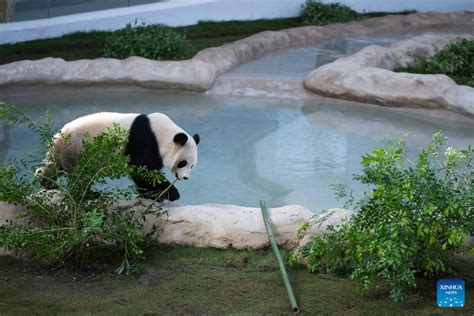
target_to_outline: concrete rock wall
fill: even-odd
[[[473,38],[472,36],[446,35],[423,35],[393,44],[389,47],[373,46],[366,47],[354,55],[342,58],[318,68],[306,77],[304,84],[306,88],[321,95],[382,105],[448,109],[474,116],[474,88],[458,85],[446,75],[425,75],[393,72],[389,70],[399,67],[406,67],[415,61],[416,56],[432,56],[449,44],[464,38]]]
[[[235,205],[206,204],[202,205],[193,205],[170,207],[166,215],[147,215],[144,225],[144,231],[150,231],[154,224],[161,230],[157,243],[171,245],[175,244],[199,247],[209,247],[225,249],[229,248],[236,249],[261,249],[269,246],[269,242],[264,225],[260,208],[241,207]],[[328,225],[337,225],[342,219],[353,215],[350,211],[339,209],[328,210],[329,215],[321,224],[314,227],[304,236],[297,236],[298,229],[314,215],[307,209],[298,205],[290,205],[282,207],[269,209],[269,213],[275,238],[279,246],[288,249],[292,249],[308,241],[311,235],[325,233]],[[20,207],[0,202],[0,227],[15,219],[16,215],[24,210]],[[120,206],[129,205],[134,205],[138,203],[147,206],[150,200],[129,201],[125,202]]]

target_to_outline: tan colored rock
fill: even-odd
[[[163,231],[159,238],[159,243],[172,244],[178,244],[199,247],[230,248],[241,249],[259,249],[268,246],[269,242],[265,229],[260,208],[251,208],[232,205],[224,205],[208,204],[206,205],[192,205],[172,208],[166,220],[163,224]],[[303,206],[291,205],[284,207],[269,209],[269,213],[276,242],[284,248],[293,248],[298,245],[297,231],[313,214]]]
[[[203,205],[193,205],[170,207],[166,215],[158,217],[154,215],[147,215],[144,231],[150,231],[152,225],[157,225],[161,232],[158,239],[158,243],[165,244],[175,244],[202,247],[245,249],[259,249],[269,246],[268,238],[266,233],[260,208],[253,208],[230,205],[207,204]],[[268,209],[275,239],[280,246],[291,250],[302,243],[297,235],[298,229],[315,214],[300,205],[290,205],[282,207]],[[337,225],[341,219],[352,213],[340,209],[328,210],[328,215],[322,224],[314,227],[307,233],[303,239],[305,243],[312,234],[320,234],[325,232],[327,225]],[[8,220],[14,220],[16,215],[20,212],[21,208],[4,203],[0,203],[0,226],[6,224]],[[142,200],[145,207],[149,200]],[[128,205],[125,201],[121,206]]]
[[[160,228],[158,243],[165,244],[175,244],[199,247],[210,247],[224,249],[230,248],[235,249],[260,249],[269,246],[269,242],[265,228],[260,208],[243,207],[234,205],[209,204],[190,205],[170,207],[166,215],[158,217],[152,214],[148,215],[144,227],[144,231],[150,231],[153,224]],[[295,205],[268,209],[273,231],[277,244],[288,249],[294,248],[299,244],[298,229],[315,214],[302,206]],[[121,203],[122,207],[129,205],[141,205],[148,206],[149,200],[144,199],[135,201]]]
[[[16,215],[20,213],[23,208],[22,207],[11,204],[4,202],[0,202],[0,226],[6,224],[10,221],[15,220]]]
[[[131,57],[124,60],[101,58],[93,60],[81,60],[68,62],[58,58],[49,58],[33,61],[21,61],[8,64],[0,67],[0,85],[33,83],[42,84],[73,84],[116,83],[134,84],[148,87],[189,90],[194,91],[205,91],[209,89],[217,76],[215,68],[198,60],[182,61],[155,61],[139,57]]]
[[[459,86],[451,79],[444,75],[427,75],[403,73],[393,73],[391,69],[406,66],[414,62],[414,57],[418,55],[427,56],[433,55],[449,44],[464,38],[470,38],[470,35],[424,35],[393,44],[389,47],[371,46],[366,47],[357,53],[317,68],[305,78],[304,83],[306,88],[321,95],[382,105],[432,108],[452,110],[474,116],[474,89],[466,86]]]
[[[0,201],[0,226],[7,224],[12,221],[16,221],[16,217],[22,210],[22,208],[18,206]],[[11,255],[12,253],[8,251],[0,249],[0,256],[3,255]]]

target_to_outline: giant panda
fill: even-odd
[[[167,116],[161,113],[143,114],[127,113],[101,112],[80,117],[66,124],[55,137],[43,163],[35,172],[35,176],[43,186],[47,186],[49,179],[53,177],[51,165],[56,163],[58,168],[66,170],[73,168],[78,153],[82,151],[82,142],[85,132],[92,138],[106,131],[116,123],[128,132],[128,140],[123,150],[124,154],[129,155],[131,164],[137,166],[144,166],[150,170],[160,170],[164,167],[168,168],[178,180],[188,180],[191,175],[191,169],[198,163],[197,149],[200,139],[198,133],[191,136],[178,126]],[[143,196],[161,192],[170,187],[165,198],[172,201],[179,199],[180,195],[176,187],[170,186],[170,182],[165,179],[161,183],[153,185],[146,180],[136,176],[132,178],[139,192]]]

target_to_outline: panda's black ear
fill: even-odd
[[[198,145],[200,141],[200,137],[199,134],[198,135],[197,133],[193,135],[193,139],[195,140],[196,145]]]
[[[184,133],[179,133],[175,135],[173,140],[175,143],[180,145],[183,146],[185,145],[188,139],[188,136]]]

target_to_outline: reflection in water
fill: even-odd
[[[162,112],[170,116],[180,126],[191,133],[198,132],[202,140],[199,146],[199,164],[193,170],[192,179],[177,184],[182,197],[178,204],[224,203],[258,207],[259,200],[266,199],[272,207],[291,204],[300,204],[316,211],[331,207],[340,207],[342,203],[335,200],[331,185],[338,182],[347,183],[362,192],[363,188],[352,181],[353,174],[360,171],[360,156],[381,144],[380,140],[398,138],[401,133],[412,132],[408,144],[414,154],[429,141],[431,135],[438,130],[444,130],[452,146],[473,146],[474,124],[435,119],[424,115],[411,117],[394,109],[370,106],[360,106],[354,103],[321,98],[301,101],[270,98],[217,96],[202,94],[169,92],[108,90],[95,91],[81,90],[81,94],[74,91],[34,96],[30,95],[6,98],[29,116],[37,119],[49,108],[56,128],[77,117],[90,113],[102,111],[133,112],[139,113]],[[24,129],[12,127],[8,130],[4,130],[1,138],[0,157],[23,157],[38,140]],[[124,179],[123,185],[131,183]]]

